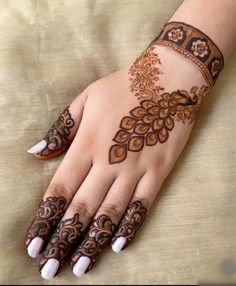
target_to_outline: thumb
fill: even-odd
[[[57,156],[61,154],[66,150],[67,150],[71,143],[79,127],[82,117],[83,111],[87,96],[85,91],[78,96],[76,98],[71,104],[71,105],[64,109],[64,111],[60,114],[58,119],[54,122],[42,140],[40,141],[26,152],[33,154],[38,159],[49,159]]]

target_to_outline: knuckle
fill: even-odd
[[[123,209],[119,206],[115,204],[106,204],[101,206],[99,212],[103,213],[101,214],[106,214],[108,217],[113,218],[119,218],[121,217],[123,213]]]
[[[74,190],[69,186],[63,183],[50,183],[50,184],[47,191],[50,197],[51,196],[56,197],[60,197],[62,196],[67,198],[71,198],[73,196]]]
[[[86,202],[80,201],[81,202],[77,202],[71,203],[70,207],[73,213],[78,213],[83,220],[90,221],[94,215],[96,211],[91,205]]]

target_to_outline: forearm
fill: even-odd
[[[223,55],[225,60],[225,62],[236,47],[236,27],[235,23],[236,7],[236,1],[232,0],[185,0],[175,13],[171,18],[170,21],[179,21],[184,22],[193,26],[197,28],[203,32],[211,38],[219,48]]]

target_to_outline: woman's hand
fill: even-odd
[[[198,68],[190,61],[168,48],[158,46],[154,40],[140,57],[129,67],[114,73],[93,83],[72,102],[62,113],[59,118],[52,126],[43,140],[28,151],[39,159],[47,159],[60,154],[70,146],[62,162],[56,172],[45,194],[34,219],[28,230],[25,241],[25,245],[30,256],[35,257],[42,251],[39,257],[39,267],[42,277],[48,279],[52,278],[62,265],[66,257],[71,254],[70,260],[74,275],[80,276],[91,269],[104,247],[111,241],[113,251],[118,252],[127,247],[133,240],[161,186],[180,154],[189,136],[200,103],[210,89]]]

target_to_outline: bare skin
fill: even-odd
[[[136,62],[127,67],[93,83],[84,90],[70,105],[62,114],[59,120],[50,130],[42,142],[43,148],[37,152],[32,152],[37,159],[46,159],[54,157],[69,148],[46,191],[39,210],[28,232],[25,243],[29,253],[29,246],[35,237],[40,237],[40,247],[29,255],[35,257],[46,246],[39,258],[39,268],[43,277],[47,279],[53,277],[60,268],[68,255],[69,251],[74,250],[71,259],[74,274],[78,276],[91,269],[102,250],[110,241],[114,244],[120,237],[124,238],[122,247],[114,248],[114,252],[123,249],[132,241],[166,178],[170,172],[183,149],[189,137],[197,111],[204,97],[209,93],[211,86],[197,66],[192,62],[173,50],[153,43],[151,47],[139,59],[145,61],[143,65]],[[85,238],[78,245],[78,240],[88,227]],[[48,274],[48,261],[52,262],[54,269]],[[146,113],[153,116],[150,120],[145,117]],[[138,77],[134,77],[133,70],[138,71]],[[147,81],[142,82],[142,77],[147,77]],[[134,127],[132,120],[139,126]],[[132,121],[123,120],[127,117]],[[81,257],[86,258],[82,263]]]

